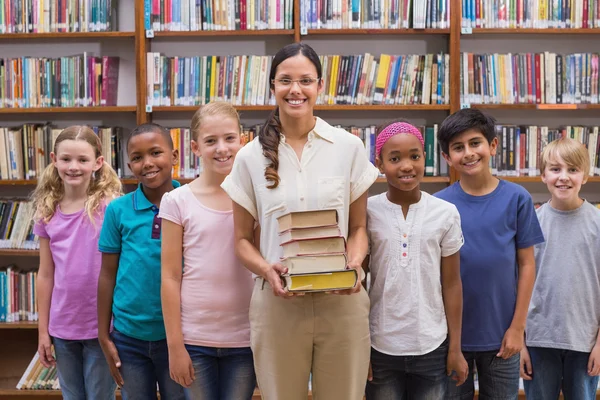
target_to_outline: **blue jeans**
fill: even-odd
[[[84,400],[88,399],[101,400],[110,400],[115,399],[116,384],[112,378],[109,368],[97,339],[83,340],[66,340],[53,337],[53,341],[57,363],[57,370],[63,398],[67,400]]]
[[[528,347],[532,364],[533,376],[532,381],[523,381],[527,400],[554,400],[559,398],[559,394],[562,389],[565,400],[595,400],[599,377],[590,377],[587,372],[587,365],[590,353],[548,348]]]
[[[475,366],[477,368],[479,391],[479,400],[514,400],[518,398],[519,384],[520,356],[518,353],[509,359],[503,359],[495,356],[499,350],[493,351],[471,352],[462,352],[469,366],[469,375],[466,381],[463,385],[456,387],[456,382],[450,379],[447,380],[448,386],[446,399],[451,400],[472,400],[475,396],[473,375]]]
[[[371,351],[372,381],[367,382],[366,395],[367,400],[403,400],[407,399],[422,400],[443,400],[446,390],[446,364],[448,349],[448,341],[446,340],[436,349],[429,353],[418,356],[393,356],[382,353],[372,348]]]
[[[183,388],[170,378],[168,352],[166,340],[152,341],[146,341],[133,338],[114,330],[111,335],[118,352],[121,363],[120,372],[124,382],[121,392],[123,400],[148,400],[157,398],[157,383],[162,400],[185,400]]]
[[[241,348],[220,348],[186,345],[187,350],[191,358],[195,374],[195,379],[190,388],[185,389],[186,397],[190,400],[251,400],[256,384],[256,378],[254,370],[252,352],[249,347]]]

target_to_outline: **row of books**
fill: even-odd
[[[211,30],[255,30],[278,29],[293,29],[293,0],[164,0],[160,1],[145,0],[145,29],[156,31],[188,31]]]
[[[548,52],[542,53],[500,54],[483,54],[461,53],[461,103],[506,104],[598,104],[600,95],[599,64],[599,53],[582,53],[562,55]]]
[[[38,58],[32,57],[6,58],[0,59],[0,108],[59,107],[114,106],[117,104],[117,99],[119,72],[119,58],[106,56],[96,57],[85,53],[81,55],[54,58]]]
[[[449,0],[372,0],[368,1],[354,0],[300,0],[300,25],[309,29],[407,29],[411,28],[420,29],[426,28],[437,29],[449,29],[450,7]]]
[[[600,142],[598,138],[599,127],[567,126],[557,129],[550,129],[546,126],[496,125],[496,131],[498,142],[498,150],[496,156],[490,159],[490,167],[493,174],[499,176],[539,176],[539,156],[547,144],[563,137],[568,137],[578,141],[587,147],[590,163],[590,171],[583,171],[591,176],[600,174]]]
[[[367,53],[363,55],[320,55],[325,83],[325,88],[317,100],[317,104],[449,104],[449,54],[403,55],[382,54],[379,58]],[[147,54],[147,87],[148,93],[147,104],[154,106],[187,106],[204,104],[216,100],[228,101],[235,105],[273,105],[275,101],[270,92],[268,77],[272,56],[222,56],[168,57],[159,53],[151,52]]]
[[[0,322],[38,321],[38,313],[36,297],[36,285],[37,271],[31,271],[27,272],[21,271],[14,265],[10,265],[5,267],[0,268]]]
[[[518,1],[496,0],[462,0],[462,26],[474,28],[582,28],[600,28],[600,5],[599,0],[522,0]]]
[[[20,180],[37,179],[50,162],[50,154],[53,150],[54,142],[62,130],[48,124],[25,124],[15,127],[0,127],[0,179],[6,180],[11,179]],[[121,143],[119,138],[124,137],[121,127],[101,127],[93,126],[92,128],[100,138],[102,145],[102,153],[106,162],[122,177],[124,173],[125,164],[121,156]]]
[[[112,0],[0,0],[0,34],[11,33],[35,33],[58,32],[94,32],[111,31],[117,28],[114,20],[114,5]]]
[[[20,200],[9,199],[5,200],[0,200],[0,249],[27,249],[32,250],[39,249],[39,243],[38,239],[33,233],[33,219],[34,213],[33,206],[31,202]]]
[[[25,390],[60,390],[58,375],[56,365],[49,367],[44,367],[39,360],[39,354],[36,352],[20,380],[16,385],[16,389]]]

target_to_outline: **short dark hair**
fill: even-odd
[[[440,143],[441,149],[445,154],[449,154],[449,146],[452,139],[466,131],[473,129],[481,132],[490,144],[496,136],[495,130],[496,120],[492,117],[476,109],[469,108],[460,110],[447,117],[442,123],[437,135],[438,141]]]
[[[152,132],[157,133],[163,136],[169,146],[170,149],[174,149],[174,145],[169,130],[162,126],[158,124],[154,123],[145,123],[138,126],[132,130],[127,140],[126,145],[126,149],[128,153],[128,151],[130,140],[134,137],[141,134]]]

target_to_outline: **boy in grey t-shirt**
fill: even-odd
[[[584,146],[575,140],[564,138],[549,143],[540,157],[541,180],[546,184],[551,195],[551,200],[536,211],[546,242],[535,246],[536,270],[536,279],[528,314],[526,333],[526,346],[521,353],[521,376],[524,380],[527,400],[558,400],[561,388],[566,399],[595,400],[600,370],[600,210],[578,196],[581,186],[586,183],[590,168],[589,155]]]

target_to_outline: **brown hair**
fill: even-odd
[[[54,163],[50,163],[43,172],[31,197],[36,211],[36,218],[48,222],[53,216],[57,206],[64,196],[64,186]],[[111,199],[120,195],[122,188],[121,182],[115,172],[109,164],[105,163],[94,173],[87,190],[88,198],[85,204],[85,209],[91,222],[95,222],[94,215],[104,199]],[[99,138],[92,129],[86,126],[75,125],[64,129],[58,136],[54,144],[53,150],[56,155],[60,143],[67,140],[79,140],[84,141],[91,145],[97,158],[102,155],[102,146]]]
[[[540,172],[543,173],[548,164],[559,157],[563,159],[568,166],[577,168],[583,171],[586,177],[589,173],[590,169],[590,163],[589,154],[584,145],[574,139],[563,137],[563,138],[550,142],[543,150],[540,156]]]
[[[279,108],[277,107],[271,113],[259,133],[258,138],[263,150],[263,155],[271,162],[265,168],[264,175],[267,181],[273,182],[266,188],[273,189],[279,185],[280,179],[278,173],[279,160],[278,159],[278,148],[280,141],[280,135],[282,130],[279,117]],[[322,79],[322,67],[317,53],[308,45],[304,43],[292,43],[285,46],[276,53],[272,62],[269,76],[270,90],[274,89],[273,81],[275,77],[278,66],[287,59],[301,54],[310,60],[316,68],[318,80]]]
[[[198,141],[198,139],[202,122],[205,117],[218,115],[236,120],[239,128],[239,133],[241,133],[241,124],[239,115],[237,111],[230,103],[219,101],[215,101],[203,106],[196,111],[193,116],[191,122],[191,126],[192,140]]]

